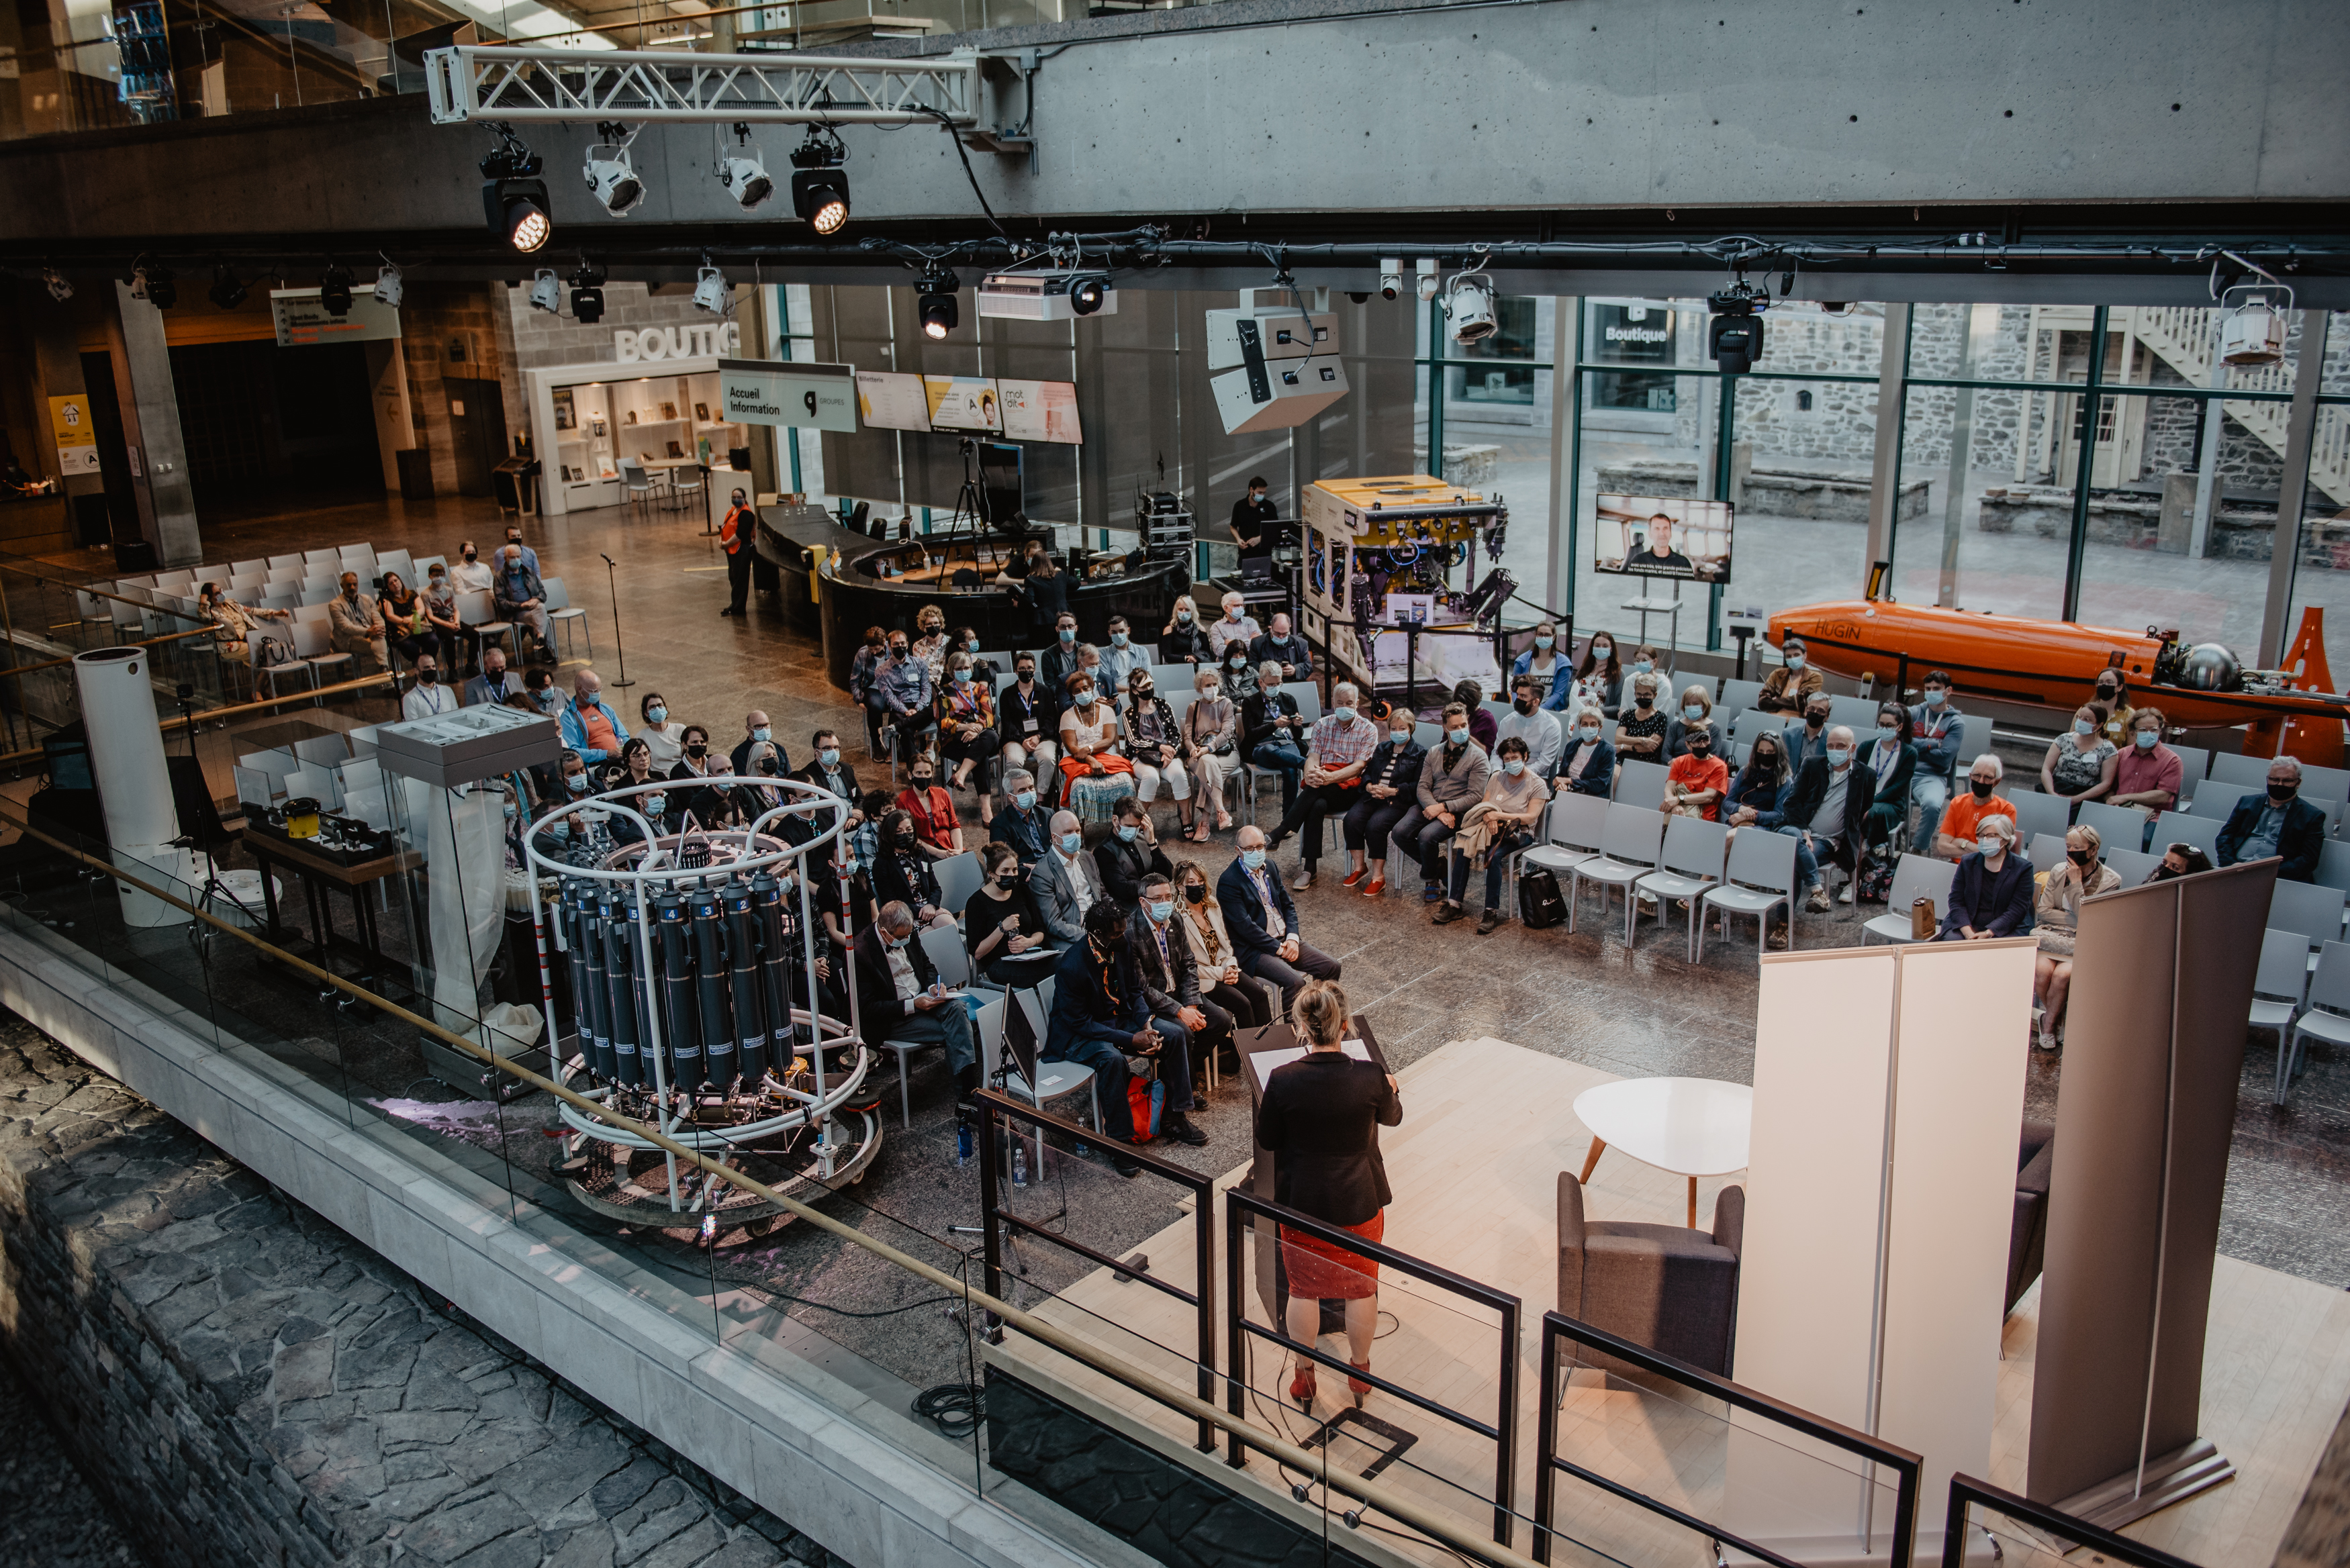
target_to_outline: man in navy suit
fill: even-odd
[[[1224,916],[1241,968],[1249,974],[1275,986],[1282,992],[1282,1018],[1287,1018],[1297,995],[1310,980],[1339,980],[1341,963],[1304,944],[1298,936],[1295,903],[1280,877],[1265,867],[1265,835],[1255,826],[1246,826],[1235,835],[1240,855],[1224,871],[1217,883],[1217,900]]]
[[[1988,814],[1977,824],[1978,851],[1961,858],[1953,878],[1948,909],[1937,940],[1949,941],[2008,937],[2022,933],[2032,913],[2034,871],[2027,858],[2012,850],[2017,830],[2010,817]]]
[[[2282,857],[2279,879],[2313,883],[2324,840],[2327,812],[2297,797],[2303,770],[2299,760],[2286,755],[2276,759],[2268,769],[2266,796],[2246,796],[2239,801],[2217,838],[2217,863],[2223,867],[2275,856]]]

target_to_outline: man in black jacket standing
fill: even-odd
[[[968,1010],[960,995],[943,995],[935,968],[914,936],[914,917],[904,903],[892,901],[880,908],[875,924],[857,936],[853,950],[860,1023],[866,1043],[878,1047],[886,1040],[942,1044],[961,1097],[967,1097],[982,1081]]]
[[[1825,732],[1824,751],[1804,760],[1781,814],[1784,822],[1778,831],[1797,837],[1798,897],[1806,897],[1805,908],[1814,913],[1827,913],[1831,907],[1819,866],[1827,859],[1854,876],[1866,837],[1866,823],[1876,792],[1875,774],[1856,755],[1851,729],[1836,725]],[[1843,896],[1845,902],[1853,901],[1849,880]]]

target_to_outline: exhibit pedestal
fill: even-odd
[[[2234,1479],[2236,1469],[2208,1439],[2199,1438],[2175,1450],[2054,1504],[2059,1510],[2113,1532],[2195,1494]]]

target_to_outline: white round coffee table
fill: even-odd
[[[1701,1177],[1719,1177],[1744,1169],[1748,1164],[1753,1097],[1750,1085],[1688,1076],[1626,1079],[1587,1089],[1574,1101],[1575,1115],[1595,1136],[1579,1179],[1586,1184],[1603,1152],[1610,1146],[1646,1164],[1689,1179],[1689,1226],[1696,1228],[1697,1180]]]

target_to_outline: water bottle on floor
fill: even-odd
[[[1024,1144],[1015,1143],[1014,1147],[1013,1167],[1013,1185],[1016,1188],[1024,1188],[1029,1184]]]
[[[969,1166],[974,1156],[974,1138],[968,1110],[959,1107],[956,1143],[955,1165],[959,1168]]]

